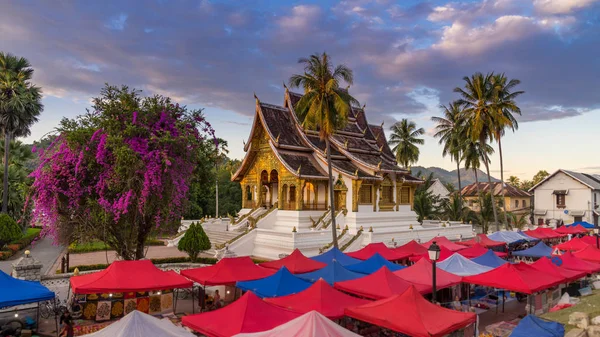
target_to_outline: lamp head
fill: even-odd
[[[428,254],[431,261],[436,261],[439,259],[441,250],[439,246],[437,245],[435,241],[433,241],[428,250]]]

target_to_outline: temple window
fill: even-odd
[[[372,192],[373,186],[371,185],[362,185],[359,192],[359,203],[362,204],[372,204]]]
[[[384,202],[388,203],[392,203],[394,202],[393,197],[394,186],[382,186],[382,195],[381,200]]]
[[[406,186],[404,186],[401,188],[400,195],[400,204],[410,204],[410,187]]]
[[[289,190],[289,202],[295,202],[296,200],[296,189],[295,185],[290,185]]]
[[[250,187],[251,186],[246,186],[246,199],[247,201],[251,201],[252,199],[252,193]]]

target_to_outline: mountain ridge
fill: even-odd
[[[451,171],[438,167],[432,166],[433,167],[413,166],[411,170],[412,175],[424,177],[428,177],[433,172],[433,179],[440,179],[441,182],[452,184],[458,190],[458,183],[457,170],[455,169]],[[472,169],[467,170],[461,167],[460,171],[462,188],[475,182],[475,175]],[[488,178],[487,174],[479,169],[477,173],[479,182],[487,182]],[[500,180],[492,176],[491,177],[492,182],[499,182]]]

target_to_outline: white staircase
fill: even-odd
[[[211,249],[205,252],[212,255],[215,253],[215,247],[218,245],[222,245],[232,239],[239,235],[241,233],[234,231],[227,231],[223,228],[220,229],[216,228],[211,229],[205,227],[204,229],[211,242]]]

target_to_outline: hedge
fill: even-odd
[[[108,250],[112,250],[112,248],[106,246],[103,242],[99,241],[95,241],[93,242],[76,244],[71,244],[69,247],[69,253],[75,254],[92,252]],[[146,239],[146,246],[164,246],[166,242],[156,239]]]
[[[23,237],[17,240],[15,240],[6,246],[0,253],[0,260],[5,260],[13,256],[14,254],[30,245],[30,244],[40,236],[41,229],[37,228],[28,228],[27,231]]]

